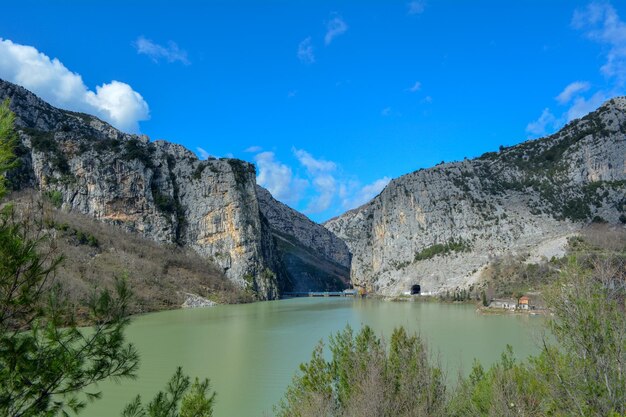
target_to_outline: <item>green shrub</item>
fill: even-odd
[[[174,200],[171,196],[162,193],[158,191],[153,191],[153,196],[155,204],[158,210],[164,213],[169,214],[174,214],[176,209],[176,205]]]
[[[66,155],[60,148],[54,137],[54,132],[42,131],[30,128],[24,128],[21,130],[30,136],[32,148],[36,151],[46,154],[53,168],[60,172],[61,174],[66,175],[70,173],[70,167]]]
[[[50,202],[55,208],[60,208],[63,202],[63,196],[61,192],[57,190],[50,190],[46,192],[45,191],[44,195]]]
[[[591,211],[588,204],[584,200],[580,198],[574,198],[565,202],[563,206],[562,213],[563,217],[568,218],[574,221],[583,221],[587,219],[591,216]]]
[[[93,149],[98,152],[111,151],[117,152],[120,148],[121,144],[121,140],[115,139],[106,138],[104,139],[93,139],[92,141],[93,145]]]
[[[207,167],[207,163],[201,161],[197,168],[194,171],[192,175],[192,178],[196,180],[200,180],[203,172],[206,167]]]
[[[128,161],[133,160],[138,160],[144,164],[148,168],[154,168],[154,164],[152,160],[152,153],[154,152],[154,148],[149,144],[145,145],[136,139],[132,139],[124,142],[124,152],[123,159]]]
[[[99,243],[97,239],[94,235],[89,235],[87,239],[87,244],[90,246],[94,247],[98,247],[99,245]]]
[[[31,145],[36,151],[44,153],[54,153],[58,152],[58,145],[54,138],[54,132],[44,131],[39,130],[31,128],[22,128],[23,132],[30,136],[31,141]]]
[[[88,240],[88,239],[87,235],[83,232],[79,230],[77,230],[75,231],[76,239],[77,239],[79,244],[87,244]]]
[[[158,392],[150,403],[146,404],[142,404],[141,397],[137,396],[133,401],[126,406],[121,417],[212,417],[216,394],[211,391],[209,379],[205,379],[201,382],[197,377],[192,385],[190,382],[190,378],[182,373],[182,368],[178,367],[175,373],[166,386],[166,390]]]
[[[278,417],[339,416],[430,416],[441,415],[445,402],[446,387],[441,369],[432,363],[425,343],[417,336],[409,336],[403,328],[395,329],[388,343],[375,335],[372,329],[365,325],[357,335],[348,327],[330,338],[331,360],[327,361],[324,354],[324,345],[321,341],[314,351],[310,362],[300,365],[300,371],[293,380],[280,404],[275,410]]]
[[[175,211],[175,203],[173,198],[167,195],[163,194],[157,194],[155,197],[155,203],[158,209],[163,212],[169,214],[173,214]]]
[[[463,240],[456,241],[453,239],[444,244],[435,244],[431,246],[425,248],[419,252],[415,254],[414,261],[419,261],[429,259],[434,257],[438,255],[444,255],[453,252],[464,252],[468,251],[472,248],[468,243]]]
[[[227,159],[227,161],[231,167],[233,173],[235,177],[235,180],[238,185],[244,185],[248,179],[248,175],[250,172],[251,166],[247,163],[243,161],[236,159]]]

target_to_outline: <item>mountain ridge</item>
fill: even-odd
[[[484,154],[474,159],[441,164],[395,177],[373,200],[319,225],[275,199],[257,183],[253,164],[230,158],[199,160],[195,154],[180,145],[121,132],[95,117],[54,108],[21,87],[0,80],[0,98],[13,97],[12,108],[16,113],[21,142],[18,152],[23,166],[8,176],[16,187],[33,187],[57,196],[63,209],[82,213],[160,242],[189,247],[218,266],[232,282],[256,292],[260,299],[277,298],[281,291],[339,289],[351,282],[381,294],[399,294],[417,282],[428,293],[477,284],[479,273],[492,259],[506,253],[528,253],[547,242],[559,242],[593,220],[617,223],[626,217],[626,168],[626,98],[616,96],[585,117],[572,121],[554,134]]]
[[[369,202],[323,224],[347,243],[353,255],[351,273],[352,282],[379,293],[394,295],[409,290],[412,284],[420,284],[424,291],[435,293],[477,283],[479,272],[495,257],[508,252],[528,252],[539,244],[574,233],[584,224],[594,220],[615,223],[624,218],[626,183],[625,157],[626,151],[626,98],[616,96],[585,117],[572,121],[557,133],[485,154],[475,159],[441,164],[431,168],[418,170],[393,179],[380,194]]]
[[[20,139],[17,153],[22,162],[21,167],[9,173],[8,178],[14,188],[35,188],[53,197],[64,210],[77,212],[159,242],[188,247],[215,264],[235,284],[255,292],[260,300],[278,298],[281,292],[290,290],[295,280],[283,264],[282,255],[267,219],[260,209],[254,164],[232,158],[199,160],[193,152],[180,145],[160,140],[152,141],[145,135],[126,134],[93,116],[55,108],[20,86],[0,80],[0,99],[11,98],[11,109],[16,115],[16,126]],[[311,236],[330,234],[326,229],[312,222],[307,224]],[[314,259],[326,257],[300,238],[300,243]],[[283,212],[286,216],[281,222],[288,225],[293,219],[288,212]],[[319,281],[310,280],[311,290],[318,289]],[[271,199],[269,207],[278,202]]]
[[[278,246],[281,248],[281,258],[292,279],[292,290],[296,292],[310,291],[310,282],[317,282],[316,287],[331,291],[343,289],[349,284],[351,255],[346,244],[327,229],[323,228],[327,233],[320,232],[312,225],[316,224],[305,215],[274,199],[269,191],[257,185],[257,194],[261,210],[267,219]],[[312,257],[311,250],[318,255]]]

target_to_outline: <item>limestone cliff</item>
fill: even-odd
[[[280,256],[290,278],[289,287],[290,291],[340,290],[345,288],[349,281],[351,256],[346,244],[325,228],[313,222],[302,214],[275,200],[267,190],[258,185],[257,194],[261,212],[266,217],[278,247]]]
[[[90,215],[97,219],[160,242],[190,247],[219,266],[231,281],[255,290],[261,300],[278,297],[280,286],[288,282],[267,221],[259,211],[254,165],[235,159],[210,159],[202,162],[191,152],[181,146],[162,141],[150,142],[147,137],[125,134],[92,116],[56,109],[20,87],[0,80],[0,99],[10,98],[22,144],[18,150],[23,163],[20,169],[10,174],[10,180],[15,187],[37,187],[63,209]]]
[[[607,102],[596,111],[579,120],[572,121],[556,134],[484,155],[476,159],[444,164],[425,170],[420,170],[393,180],[378,196],[368,203],[327,222],[325,226],[345,241],[353,254],[351,274],[352,281],[382,294],[397,294],[408,290],[412,284],[420,284],[423,292],[434,292],[457,287],[467,287],[475,281],[478,271],[495,256],[508,252],[524,254],[547,242],[559,240],[591,221],[618,223],[626,221],[626,98],[617,98]]]

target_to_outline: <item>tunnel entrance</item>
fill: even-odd
[[[421,292],[421,286],[417,284],[413,285],[412,285],[410,293],[412,294],[410,295],[419,295]]]

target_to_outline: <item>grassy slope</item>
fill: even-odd
[[[83,215],[64,212],[54,207],[49,197],[40,198],[31,191],[9,196],[20,215],[28,215],[30,222],[43,220],[44,234],[50,237],[40,245],[42,251],[53,250],[53,254],[64,258],[54,278],[62,284],[71,302],[76,304],[79,311],[95,288],[108,287],[112,285],[116,276],[127,275],[135,297],[132,307],[132,313],[138,313],[177,308],[184,302],[184,293],[194,293],[220,303],[236,303],[252,301],[251,295],[236,287],[210,262],[193,252],[174,245],[163,245],[119,229]]]

